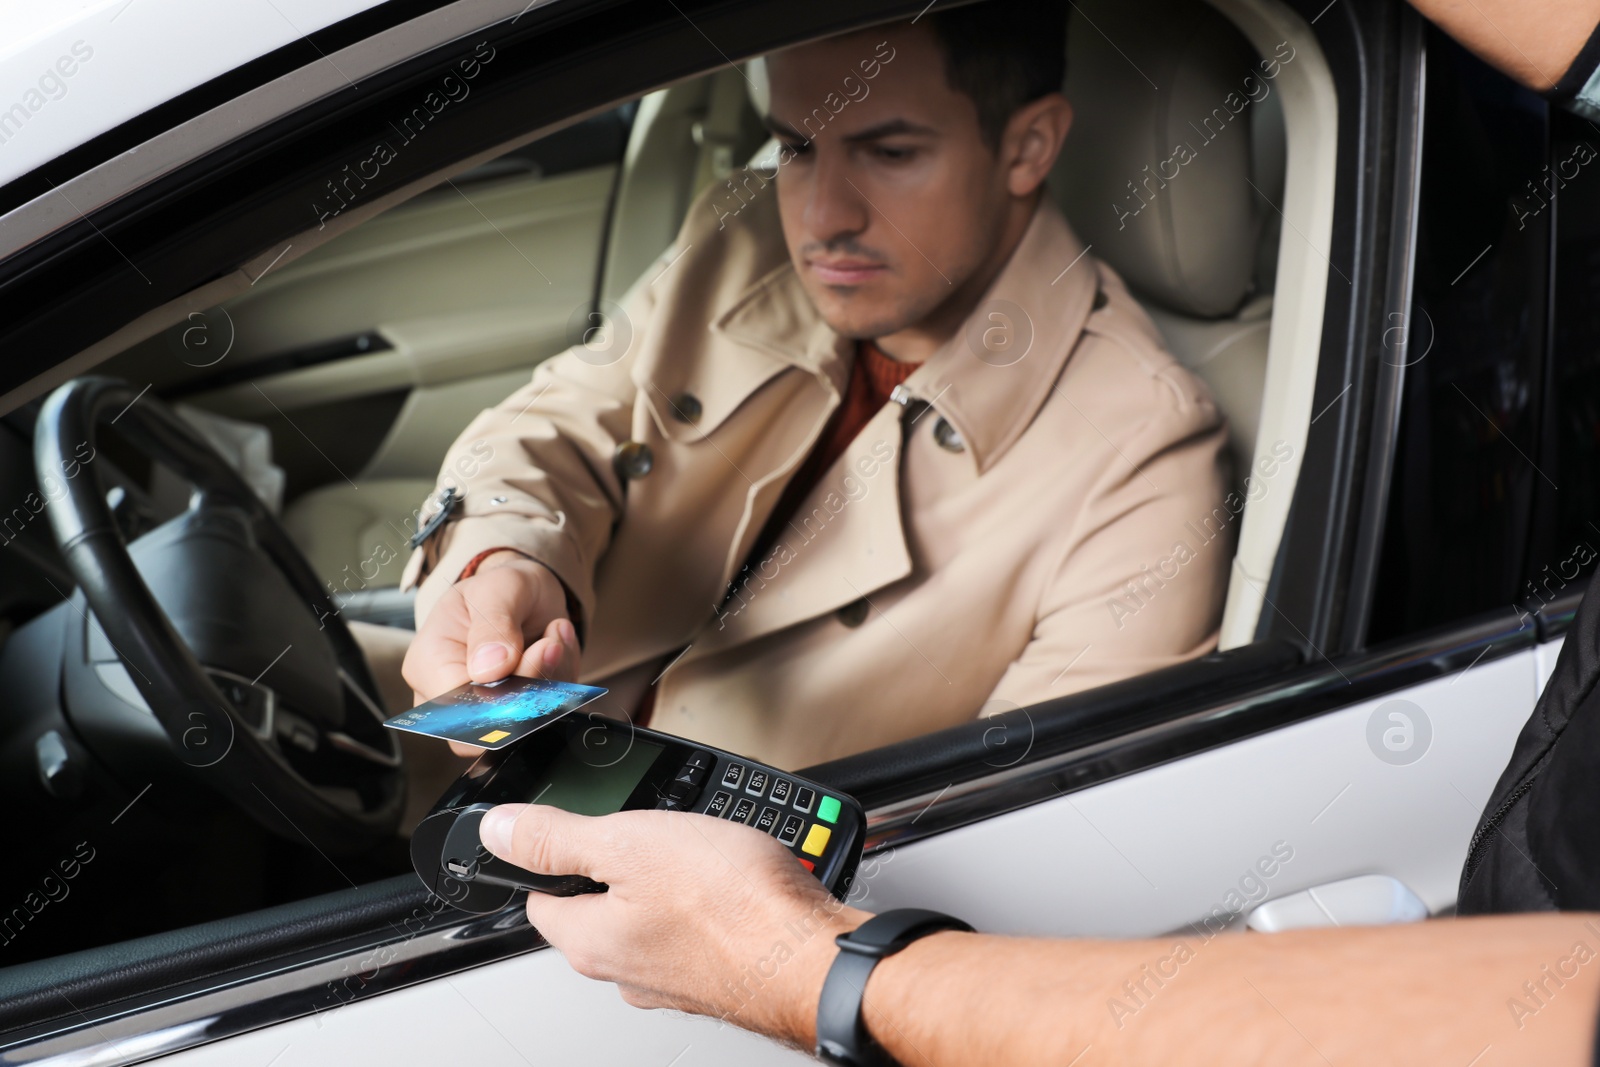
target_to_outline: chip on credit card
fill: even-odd
[[[492,683],[469,683],[384,721],[386,727],[462,743],[489,750],[497,750],[517,741],[607,692],[604,688],[559,681],[511,676]]]

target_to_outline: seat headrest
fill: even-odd
[[[1250,294],[1255,274],[1258,224],[1263,206],[1251,187],[1252,113],[1273,90],[1250,43],[1222,14],[1199,0],[1130,3],[1126,0],[1079,0],[1071,14],[1065,92],[1075,111],[1073,125],[1050,180],[1051,190],[1078,234],[1141,295],[1184,315],[1214,317],[1233,314]]]

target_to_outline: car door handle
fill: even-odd
[[[1428,916],[1429,910],[1422,900],[1402,882],[1390,876],[1373,874],[1327,883],[1265,902],[1248,914],[1247,925],[1250,929],[1269,933],[1301,928],[1334,926],[1373,925],[1420,921]]]

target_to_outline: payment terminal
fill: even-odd
[[[416,872],[428,888],[464,911],[483,914],[501,910],[526,889],[562,896],[605,891],[605,885],[577,875],[540,875],[493,857],[482,845],[477,830],[483,814],[500,803],[543,803],[588,816],[628,810],[655,809],[691,812],[737,821],[776,838],[838,898],[843,899],[861,856],[865,834],[865,814],[855,799],[820,784],[737,755],[596,714],[574,713],[547,725],[509,747],[485,752],[444,795],[413,833],[410,849]]]

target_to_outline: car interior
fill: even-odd
[[[128,403],[143,382],[219,453],[286,533],[307,567],[288,582],[327,589],[343,620],[388,629],[388,647],[398,656],[412,625],[412,597],[397,588],[411,537],[448,445],[473,416],[524,384],[536,363],[565,349],[668,249],[693,197],[768,153],[760,60],[668,85],[482,163],[271,269],[238,295],[134,345],[94,370],[132,384],[128,392],[81,398],[84,406]],[[1224,650],[1255,640],[1298,467],[1289,462],[1263,494],[1246,493],[1243,480],[1276,445],[1297,457],[1306,437],[1328,262],[1318,248],[1332,216],[1333,90],[1312,36],[1297,38],[1274,79],[1261,75],[1281,36],[1253,6],[1166,0],[1167,18],[1102,1],[1073,6],[1065,90],[1077,117],[1049,190],[1086,244],[1125,278],[1179,360],[1206,381],[1228,419],[1237,492],[1247,500],[1222,627]],[[15,948],[7,962],[119,941],[410,872],[403,837],[341,856],[337,871],[305,861],[308,842],[289,831],[272,832],[202,790],[172,802],[129,803],[115,837],[79,829],[128,803],[84,786],[94,745],[56,730],[0,738],[8,765],[33,765],[49,793],[49,841],[89,841],[98,862],[136,875],[98,883],[111,908],[81,909]],[[114,648],[118,627],[94,622],[81,595],[62,602],[73,582],[47,521],[7,521],[0,677],[19,704],[47,706],[92,684],[149,718]],[[185,470],[158,428],[112,427],[97,439],[114,469],[104,501],[80,501],[87,515],[101,506],[125,539],[168,537],[162,525],[185,513],[198,464]],[[237,610],[284,593],[241,572],[257,563],[234,556],[199,562],[156,597],[170,613],[200,580],[228,590]],[[34,469],[35,426],[47,416],[71,426],[72,410],[53,411],[40,399],[4,417],[5,480]],[[345,691],[318,695],[374,718],[410,705],[409,693],[378,693],[338,648],[327,668],[346,680]],[[93,680],[41,681],[37,663],[52,656],[93,660]],[[346,757],[367,769],[400,758],[351,728]],[[1176,176],[1149,180],[1152,169],[1184,141],[1194,149]],[[245,666],[222,671],[246,703],[255,698]],[[37,880],[31,868],[14,872],[23,888]],[[305,769],[307,776],[344,774],[332,766]],[[192,862],[201,841],[212,861]],[[30,921],[52,923],[49,907]]]

